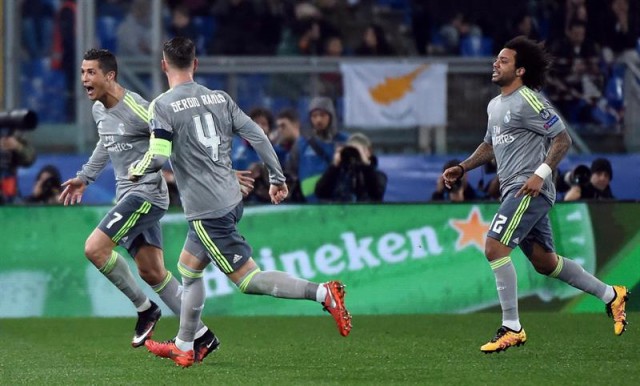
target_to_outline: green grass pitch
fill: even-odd
[[[201,364],[185,369],[177,367],[170,360],[155,358],[143,348],[131,349],[130,342],[135,318],[0,319],[0,384],[7,385],[295,385],[640,385],[640,331],[634,327],[640,324],[640,312],[629,313],[630,326],[622,337],[613,336],[613,322],[603,314],[522,313],[521,319],[529,337],[527,345],[512,348],[503,353],[487,355],[481,353],[478,348],[494,335],[500,320],[499,312],[457,315],[354,316],[352,333],[347,339],[340,336],[329,315],[315,317],[284,317],[208,318],[204,321],[219,334],[222,346]],[[154,333],[160,341],[174,336],[178,325],[176,317],[163,317]]]

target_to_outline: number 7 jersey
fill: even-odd
[[[232,166],[231,157],[231,147],[234,134],[238,134],[249,141],[266,165],[269,172],[270,182],[276,184],[284,183],[285,179],[276,154],[269,140],[262,129],[249,118],[224,91],[211,90],[194,82],[187,82],[179,85],[158,96],[149,106],[150,125],[156,139],[161,138],[171,141],[171,162],[187,219],[191,220],[220,217],[226,214],[242,200],[239,184]]]

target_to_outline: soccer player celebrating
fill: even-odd
[[[194,348],[194,337],[205,300],[203,270],[212,261],[244,293],[295,299],[307,299],[320,302],[334,318],[341,335],[347,336],[351,329],[351,317],[344,305],[344,287],[338,280],[320,284],[300,279],[278,271],[261,271],[251,256],[252,250],[236,227],[242,216],[243,206],[241,194],[232,172],[230,155],[232,138],[236,133],[250,142],[268,169],[270,185],[269,194],[273,204],[279,204],[289,194],[285,179],[273,147],[262,129],[246,115],[226,93],[209,89],[195,82],[193,76],[198,64],[194,43],[181,36],[164,42],[162,68],[167,77],[170,89],[152,102],[149,109],[150,123],[153,134],[147,154],[130,168],[130,179],[142,181],[157,172],[170,156],[189,227],[189,231],[179,261],[179,268],[183,283],[183,304],[178,334],[175,340],[162,343],[148,340],[145,344],[150,351],[161,357],[169,357],[180,366],[187,367],[193,364],[199,353]]]
[[[493,339],[480,348],[485,353],[499,352],[526,343],[527,337],[519,321],[516,272],[510,256],[512,250],[518,245],[538,272],[563,281],[602,300],[608,313],[614,320],[614,334],[621,335],[625,330],[626,320],[625,307],[628,296],[626,286],[609,286],[593,276],[572,260],[560,256],[555,252],[548,213],[555,201],[555,189],[552,179],[552,171],[566,154],[572,141],[554,107],[536,91],[543,85],[551,60],[541,44],[519,36],[506,43],[493,64],[492,82],[500,87],[501,93],[489,102],[487,131],[483,141],[471,156],[461,163],[444,170],[443,177],[449,187],[466,172],[488,162],[495,156],[501,191],[501,205],[490,226],[486,240],[485,253],[495,276],[502,313],[502,325]]]
[[[131,300],[139,313],[131,346],[140,347],[150,337],[161,314],[160,308],[146,296],[136,282],[124,258],[114,250],[116,245],[122,245],[134,258],[140,275],[176,315],[180,315],[181,303],[181,292],[179,283],[164,266],[162,248],[162,236],[159,221],[168,208],[168,189],[160,171],[146,175],[136,184],[127,179],[129,165],[148,151],[150,133],[147,114],[148,102],[139,95],[122,87],[117,81],[118,70],[115,56],[105,49],[90,49],[84,55],[81,70],[81,78],[89,99],[95,102],[92,109],[93,117],[98,127],[99,140],[92,155],[76,176],[63,183],[64,189],[59,198],[65,205],[79,203],[88,184],[93,183],[109,161],[113,164],[117,188],[117,202],[87,239],[85,246],[85,255],[115,286]],[[199,358],[203,358],[220,345],[217,337],[200,321],[196,321],[196,349],[201,350]]]

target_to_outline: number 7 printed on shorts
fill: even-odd
[[[122,219],[123,216],[117,212],[114,212],[113,214],[114,218],[110,221],[109,222],[106,226],[107,229],[110,229],[114,223],[115,223]]]

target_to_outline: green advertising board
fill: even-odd
[[[277,269],[314,282],[340,278],[347,286],[347,304],[352,314],[463,313],[498,305],[494,277],[483,254],[485,234],[498,204],[482,204],[361,205],[267,206],[246,208],[239,229],[253,247],[253,257],[264,270]],[[2,207],[0,211],[0,294],[0,317],[50,316],[131,316],[135,311],[130,302],[87,261],[83,254],[85,239],[107,211],[108,207]],[[244,295],[213,266],[209,266],[204,275],[207,298],[204,315],[317,315],[322,307],[313,302],[277,299],[264,296]],[[596,259],[593,230],[587,204],[555,205],[551,215],[558,253],[578,261],[588,272],[596,272]],[[516,249],[512,255],[518,277],[520,298],[536,297],[544,301],[572,298],[580,292],[562,283],[537,274],[520,251]],[[176,263],[186,235],[187,225],[182,213],[172,211],[162,221],[164,236],[166,266],[178,277]],[[141,285],[153,299],[160,300],[141,280]],[[134,273],[135,264],[128,258]]]

